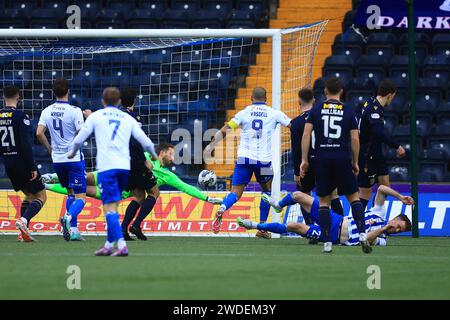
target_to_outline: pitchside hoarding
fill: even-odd
[[[200,235],[211,234],[211,222],[214,217],[216,207],[210,204],[178,192],[162,192],[152,213],[143,223],[144,232],[157,235]],[[419,194],[419,228],[421,236],[450,236],[450,196],[448,192],[450,186],[435,186],[427,189]],[[259,221],[259,210],[260,192],[246,192],[237,204],[224,214],[222,235],[253,235],[237,225],[235,220],[238,216]],[[48,193],[48,201],[41,212],[34,218],[30,228],[33,232],[48,233],[58,233],[60,229],[59,219],[65,212],[65,196],[52,193]],[[22,198],[22,194],[11,191],[1,190],[0,195],[0,233],[7,233],[16,232],[14,222],[20,215],[20,209]],[[100,201],[88,198],[86,206],[78,218],[80,231],[86,233],[105,233],[105,224]],[[388,217],[392,218],[403,212],[411,218],[411,208],[404,205],[399,201],[388,198]],[[297,220],[298,208],[292,207],[286,210],[287,215],[284,220],[290,221]],[[122,201],[120,207],[121,220],[130,199]],[[343,203],[345,212],[349,212],[349,204],[344,199]],[[221,198],[225,193],[210,193]],[[410,235],[406,233],[402,235]]]

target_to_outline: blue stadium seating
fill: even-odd
[[[243,28],[241,29],[255,28],[256,26],[255,20],[256,20],[254,15],[252,12],[243,10],[236,10],[231,12],[227,18],[228,22],[226,25],[226,28],[234,29],[238,29]]]
[[[177,10],[184,10],[192,12],[199,10],[201,5],[199,0],[172,0],[171,3],[171,8]]]
[[[423,61],[425,57],[426,57],[429,51],[430,45],[431,47],[431,42],[430,38],[427,34],[423,33],[417,33],[416,31],[415,36],[415,50],[417,58],[419,61]],[[407,55],[408,53],[408,34],[406,33],[400,37],[400,42],[399,51],[400,55]]]
[[[106,3],[106,8],[118,10],[122,12],[131,12],[136,8],[135,3],[134,1],[113,0],[107,0]]]
[[[218,11],[221,15],[223,17],[227,17],[231,11],[233,7],[233,3],[231,1],[223,0],[206,0],[204,3],[204,8],[209,11],[212,12]]]
[[[450,56],[450,36],[447,32],[442,34],[437,34],[433,37],[432,41],[433,53],[439,55],[443,55]]]

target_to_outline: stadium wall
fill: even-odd
[[[215,209],[213,205],[191,197],[179,192],[168,191],[162,193],[152,213],[142,224],[143,231],[151,235],[184,235],[201,236],[212,235],[210,225],[215,213]],[[419,228],[421,236],[450,236],[450,185],[422,185],[420,189],[419,202]],[[260,192],[246,192],[239,202],[225,214],[221,236],[254,236],[254,232],[247,232],[244,228],[239,228],[236,222],[237,216],[258,221]],[[58,234],[60,229],[59,219],[65,212],[65,196],[57,194],[49,193],[48,201],[42,211],[34,218],[30,228],[33,232]],[[15,233],[15,221],[20,215],[20,208],[23,194],[1,189],[0,194],[0,233]],[[89,234],[104,234],[106,225],[99,200],[88,198],[86,206],[78,218],[80,231]],[[390,198],[388,202],[388,217],[393,218],[399,214],[404,213],[411,217],[411,207],[407,207],[399,201],[394,201]],[[297,221],[299,210],[298,206],[292,206],[287,209],[283,218],[284,221]],[[130,199],[121,201],[120,209],[121,219]],[[406,185],[396,185],[396,189],[407,194]],[[294,185],[283,185],[283,190],[293,191]],[[223,197],[226,193],[220,192],[211,192],[210,195]],[[343,200],[344,212],[349,212],[349,204]],[[411,233],[403,233],[405,237]]]

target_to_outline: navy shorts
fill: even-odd
[[[320,198],[332,194],[333,190],[337,188],[339,195],[350,195],[358,191],[357,179],[352,170],[351,160],[347,158],[334,158],[336,159],[320,158],[316,158],[315,162],[316,182],[316,193]]]
[[[257,181],[262,184],[269,182],[273,177],[273,171],[271,162],[262,162],[246,158],[238,158],[234,170],[232,180],[232,185],[247,185],[250,181],[254,173]]]
[[[143,168],[141,169],[133,169],[130,171],[128,180],[126,188],[127,191],[131,191],[135,189],[148,190],[152,189],[157,183],[156,177],[147,168]]]
[[[84,160],[77,162],[55,163],[53,165],[59,180],[62,187],[66,188],[73,189],[75,194],[79,194],[86,193],[86,182],[85,165]]]
[[[384,176],[389,175],[389,171],[388,166],[386,160],[381,158],[377,159],[371,157],[367,159],[361,158],[359,160],[359,164],[360,172],[358,176],[358,186],[364,188],[370,188],[376,183],[379,176]]]
[[[305,193],[309,193],[314,189],[316,185],[316,180],[315,182],[316,177],[315,168],[315,164],[314,159],[310,159],[308,171],[306,172],[305,177],[300,179],[300,186],[296,185],[298,191],[304,192]]]
[[[319,240],[317,241],[323,242],[322,234],[321,229],[319,225],[319,202],[316,197],[312,205],[311,211],[311,215],[312,221],[316,224],[309,225],[309,229],[306,235],[307,238],[314,238]],[[341,225],[343,220],[343,216],[337,214],[331,211],[330,210],[331,222],[331,226],[330,233],[331,241],[334,243],[339,243],[340,231]]]
[[[32,194],[36,194],[45,189],[45,187],[42,181],[42,177],[37,169],[38,177],[34,180],[30,182],[31,176],[31,171],[24,170],[22,166],[12,167],[5,166],[6,173],[10,180],[14,190],[17,191],[25,191]]]
[[[98,173],[98,180],[100,191],[102,203],[105,204],[113,203],[122,200],[122,193],[125,189],[127,182],[129,174],[129,170],[117,169],[113,169]]]

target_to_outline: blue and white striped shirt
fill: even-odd
[[[384,227],[387,223],[386,218],[387,206],[375,206],[365,213],[365,223],[367,232],[373,231]],[[347,217],[348,227],[348,232],[349,238],[345,244],[349,246],[359,245],[359,234],[355,220],[351,216]],[[386,234],[381,234],[377,239],[375,245],[386,246]]]

